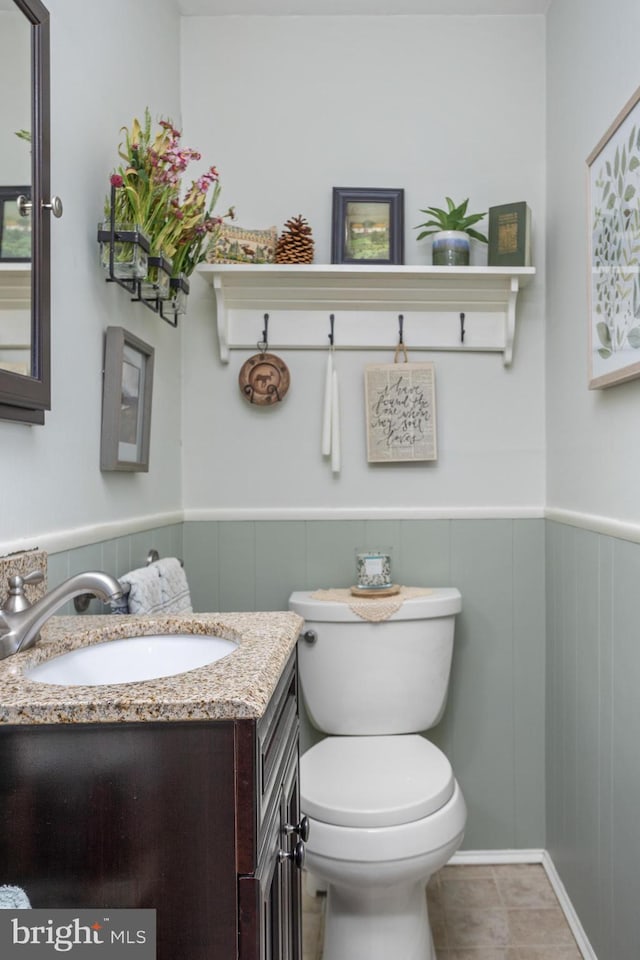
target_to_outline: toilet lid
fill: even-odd
[[[319,742],[302,756],[300,765],[301,805],[304,813],[317,820],[341,826],[370,827],[390,826],[415,821],[434,813],[450,799],[454,791],[454,777],[450,763],[441,751],[420,735],[399,735],[395,736],[331,736]]]

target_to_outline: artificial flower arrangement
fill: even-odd
[[[152,254],[164,256],[172,261],[172,275],[189,277],[198,263],[204,261],[207,244],[224,220],[234,218],[234,209],[230,208],[223,216],[212,214],[221,190],[217,168],[213,166],[192,182],[183,195],[182,178],[190,162],[201,160],[201,154],[180,144],[181,134],[168,119],[159,121],[159,130],[153,134],[150,112],[146,107],[143,124],[134,118],[130,130],[123,126],[125,139],[118,152],[122,162],[110,179],[112,189],[105,202],[105,218],[110,220],[112,197],[115,222],[138,225],[150,240]],[[207,195],[212,187],[212,195],[207,204]]]

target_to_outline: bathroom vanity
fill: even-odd
[[[105,624],[110,639],[137,621],[141,633],[167,629],[167,623],[130,617],[56,618],[45,629],[45,641],[32,650],[0,662],[0,865],[0,882],[24,887],[33,907],[97,908],[101,921],[109,907],[144,907],[157,909],[157,960],[301,960],[300,883],[305,825],[300,823],[298,776],[298,722],[296,641],[302,621],[293,613],[181,616],[178,630],[223,635],[238,641],[238,649],[227,658],[177,677],[102,687],[56,687],[25,680],[24,669],[56,652],[105,639]]]

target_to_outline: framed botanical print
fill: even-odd
[[[640,376],[640,87],[618,115],[587,159],[588,183],[589,263],[589,388],[607,387]]]

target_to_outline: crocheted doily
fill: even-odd
[[[312,598],[321,600],[346,603],[355,614],[363,619],[374,622],[384,621],[398,611],[406,599],[429,595],[433,591],[428,588],[401,586],[399,593],[393,596],[368,598],[353,596],[349,588],[334,588],[317,590],[311,594]]]

